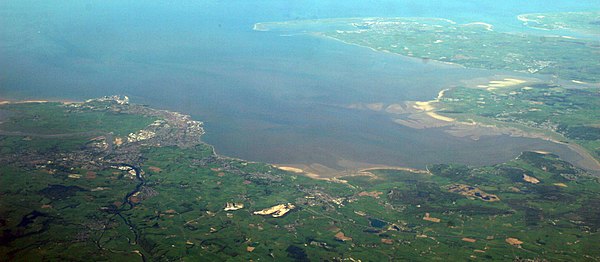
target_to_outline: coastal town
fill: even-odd
[[[356,173],[342,173],[334,179],[317,179],[302,170],[241,160],[215,154],[214,149],[200,140],[204,132],[202,123],[182,114],[132,104],[127,97],[106,97],[79,103],[59,103],[45,102],[5,104],[1,109],[15,112],[0,121],[3,154],[0,161],[3,182],[20,186],[3,189],[1,203],[12,211],[1,219],[4,232],[0,239],[5,244],[41,239],[52,242],[77,243],[85,248],[73,253],[99,253],[109,258],[121,253],[127,259],[177,259],[192,250],[198,254],[212,254],[224,258],[232,256],[223,247],[233,247],[236,257],[263,258],[307,257],[313,253],[339,260],[338,251],[351,252],[353,260],[368,260],[358,250],[391,247],[421,258],[437,255],[461,243],[462,247],[455,257],[503,257],[507,248],[524,256],[540,249],[536,239],[521,233],[529,227],[549,223],[548,227],[569,225],[569,235],[582,234],[585,242],[598,227],[594,198],[576,196],[571,190],[585,185],[592,188],[599,182],[581,170],[547,152],[526,152],[512,162],[488,167],[472,167],[442,164],[429,166],[426,171],[407,168],[365,169]],[[552,206],[557,201],[576,201],[576,207],[564,204],[551,213],[525,203],[532,198]],[[578,217],[565,217],[562,209],[578,212],[584,205],[587,211]],[[489,231],[471,223],[493,223],[496,229]],[[64,223],[78,233],[58,232]],[[72,118],[82,124],[81,129],[67,124]],[[49,246],[43,245],[44,252],[58,252]],[[571,239],[565,239],[564,247],[573,246]],[[559,238],[545,238],[544,241],[560,242]],[[7,248],[12,255],[23,251]],[[393,255],[382,253],[380,259]],[[525,215],[525,223],[518,222]],[[485,248],[493,244],[497,249]]]
[[[474,1],[402,0],[380,1],[75,1],[1,0],[0,9],[0,262],[21,261],[288,261],[292,262],[433,261],[600,261],[600,1]]]
[[[174,146],[189,147],[202,143],[200,138],[204,133],[202,122],[193,120],[189,116],[164,110],[156,110],[143,106],[130,104],[128,97],[111,96],[97,99],[91,99],[81,103],[66,103],[62,105],[68,113],[76,114],[80,112],[97,111],[119,114],[141,115],[157,119],[143,129],[130,133],[125,136],[118,136],[113,133],[107,133],[103,134],[99,131],[90,131],[85,134],[95,135],[88,140],[85,147],[73,152],[50,151],[43,154],[37,154],[21,152],[10,155],[5,155],[0,159],[0,163],[15,164],[32,168],[48,168],[50,173],[75,167],[94,168],[106,168],[118,163],[127,163],[133,165],[140,165],[142,156],[140,148],[150,146]],[[33,137],[40,136],[52,136],[47,134],[40,134],[30,133],[25,135],[25,140],[29,140]],[[71,134],[62,134],[66,137]]]

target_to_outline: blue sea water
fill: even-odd
[[[258,32],[251,29],[256,22],[339,17],[405,16],[416,17],[442,17],[461,22],[481,21],[493,24],[499,30],[526,30],[515,17],[520,13],[541,12],[599,10],[600,4],[596,1],[282,1],[82,1],[2,0],[0,4],[0,98],[20,98],[82,99],[113,94],[127,94],[136,102],[187,113],[206,122],[207,132],[205,139],[216,146],[218,152],[247,159],[275,163],[321,163],[334,168],[341,159],[368,163],[422,167],[426,164],[453,161],[472,164],[495,163],[513,158],[522,150],[532,149],[553,151],[573,160],[578,159],[564,147],[541,140],[501,136],[485,137],[477,141],[451,136],[438,129],[416,130],[394,124],[387,115],[374,112],[351,110],[341,107],[354,103],[396,103],[408,100],[430,100],[441,89],[458,84],[460,80],[498,73],[428,63],[323,39],[300,36],[282,36],[276,32]]]

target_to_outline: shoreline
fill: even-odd
[[[331,40],[349,45],[355,46],[368,49],[374,52],[381,53],[385,53],[391,55],[401,56],[403,58],[416,61],[422,61],[425,59],[419,57],[406,55],[389,51],[390,50],[379,50],[375,48],[355,43],[350,43],[340,39],[320,33],[311,33],[309,32],[304,34],[306,35]],[[433,63],[439,66],[450,66],[463,69],[468,69],[463,65],[451,62],[442,61],[434,59],[428,59],[428,63]]]
[[[37,103],[58,103],[67,104],[82,103],[85,101],[78,101],[66,99],[48,100],[16,100],[6,99],[0,98],[0,105],[15,104]]]
[[[46,103],[51,102],[53,101],[45,100],[30,100],[16,101],[4,100],[0,100],[0,105],[13,104],[18,104],[35,103]]]
[[[488,135],[499,135],[506,134],[512,137],[521,137],[546,140],[553,143],[566,146],[568,149],[581,158],[581,160],[571,163],[581,168],[596,175],[600,176],[600,162],[594,157],[584,148],[579,144],[561,141],[553,137],[542,132],[529,131],[516,127],[500,127],[493,124],[486,124],[478,122],[463,122],[447,116],[440,115],[435,112],[436,108],[433,104],[438,103],[448,89],[444,89],[439,92],[436,99],[428,101],[414,101],[412,107],[422,112],[414,113],[410,115],[415,115],[419,113],[439,121],[446,122],[446,126],[453,126],[459,128],[488,128],[494,130]],[[408,123],[398,119],[393,122],[414,128],[415,124],[421,124],[420,128],[426,128],[444,126],[444,123],[429,123],[425,121],[414,120],[419,123]],[[505,85],[497,86],[499,88],[525,83],[518,79],[509,79]],[[458,130],[456,135],[460,135],[460,132],[468,134],[465,130]],[[563,137],[562,135],[549,131],[555,135]],[[492,81],[493,84],[502,81]],[[564,140],[569,141],[566,138]]]
[[[596,159],[584,148],[577,144],[560,141],[548,135],[538,132],[531,132],[515,127],[499,127],[493,124],[487,124],[476,122],[462,122],[450,117],[440,115],[435,112],[436,108],[433,104],[438,103],[449,89],[444,89],[440,91],[435,99],[428,101],[421,101],[405,102],[408,108],[419,111],[415,112],[411,110],[402,113],[417,118],[411,118],[408,120],[397,119],[393,120],[395,123],[417,129],[447,127],[454,127],[454,129],[449,129],[448,133],[455,136],[470,136],[475,140],[479,139],[480,135],[508,135],[512,137],[522,137],[540,139],[565,146],[573,153],[582,158],[572,164],[600,176],[600,162]],[[344,182],[337,179],[339,177],[353,175],[368,175],[370,170],[399,170],[416,173],[429,173],[428,171],[414,168],[398,166],[377,165],[366,163],[362,163],[345,160],[340,160],[341,166],[346,168],[346,170],[340,170],[332,168],[316,163],[308,165],[304,164],[281,164],[269,163],[272,167],[289,172],[300,174],[315,179],[332,181],[337,182]],[[55,100],[12,100],[0,99],[0,105],[34,103],[60,103],[64,105],[78,103],[85,103],[85,101],[77,101],[61,99]],[[212,145],[202,142],[210,146],[215,156],[222,158],[237,160],[249,163],[254,163],[256,162],[243,159],[218,154],[216,148]],[[491,129],[491,132],[470,132],[466,129],[473,129],[476,128],[484,128]],[[427,121],[423,116],[434,121]],[[385,110],[391,114],[395,113]],[[174,112],[169,110],[163,110],[165,111]]]
[[[409,172],[419,174],[432,175],[428,170],[426,170],[408,167],[396,166],[392,166],[377,164],[351,162],[357,166],[344,170],[338,170],[326,167],[316,163],[308,165],[306,164],[271,164],[272,167],[285,171],[305,176],[312,179],[328,181],[340,183],[348,183],[344,180],[340,179],[341,177],[356,176],[366,176],[374,178],[378,177],[370,171],[379,170],[395,170]],[[341,161],[349,164],[350,161]]]
[[[574,153],[583,159],[576,163],[589,171],[600,174],[600,162],[596,159],[585,149],[579,145],[571,143],[564,143],[542,133],[537,132],[533,133],[515,128],[503,128],[492,125],[485,125],[481,123],[474,122],[470,123],[458,121],[454,118],[438,114],[435,107],[432,104],[438,103],[448,89],[443,89],[438,94],[436,99],[428,101],[418,101],[408,102],[409,107],[419,110],[421,114],[437,121],[439,123],[429,123],[425,121],[413,118],[408,120],[404,119],[393,119],[395,123],[413,128],[419,129],[452,125],[458,125],[471,127],[471,128],[479,126],[486,128],[497,129],[499,134],[506,133],[514,137],[525,137],[544,140],[561,145],[565,145]],[[386,50],[379,50],[375,48],[355,43],[351,43],[328,35],[322,32],[305,32],[302,34],[314,37],[331,40],[363,48],[367,48],[373,51],[402,56],[403,58],[416,60],[421,58],[393,52]],[[501,80],[490,81],[485,88],[489,90],[522,84],[528,81],[514,78],[505,78]],[[362,21],[372,20],[375,24],[380,17],[356,17],[354,18],[340,18],[324,20],[317,19],[311,21],[311,23],[333,21],[350,21],[358,19]],[[282,22],[263,22],[255,23],[253,30],[260,31],[272,31],[267,28],[257,28],[269,23],[286,25],[293,21]],[[493,31],[493,25],[483,22],[473,22],[460,25],[465,26],[482,26],[489,31]],[[468,68],[459,64],[431,59],[435,63],[442,66],[446,65],[453,66],[460,68]],[[527,14],[517,15],[517,19],[522,22],[525,26],[532,27],[527,23],[530,21],[538,22],[526,18]],[[435,19],[441,21],[453,24],[457,24],[454,21],[442,18]],[[403,17],[388,17],[385,19],[411,19]],[[576,84],[589,84],[576,80],[570,80]],[[416,113],[410,114],[414,117]]]

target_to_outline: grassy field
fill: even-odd
[[[524,14],[519,16],[519,20],[523,21],[524,25],[534,28],[546,30],[553,30],[572,31],[599,36],[600,34],[600,11],[592,11],[590,12],[574,12],[542,13]]]
[[[600,92],[598,88],[578,89],[569,89],[558,85],[543,83],[524,83],[519,85],[495,89],[458,87],[445,92],[444,96],[436,106],[439,113],[467,122],[474,121],[488,123],[494,122],[515,126],[521,129],[531,128],[531,131],[544,132],[555,139],[580,144],[590,152],[596,159],[600,159]]]
[[[24,160],[0,165],[0,180],[0,191],[0,260],[81,260],[86,259],[123,261],[142,260],[141,253],[149,260],[286,260],[297,261],[353,258],[368,261],[398,259],[423,261],[440,259],[461,260],[477,259],[494,260],[511,260],[517,258],[543,258],[553,260],[599,260],[600,253],[596,247],[599,240],[600,218],[600,185],[598,179],[551,155],[526,152],[514,161],[494,166],[476,168],[451,164],[428,166],[430,174],[391,170],[375,170],[372,175],[340,177],[346,184],[317,180],[275,169],[270,165],[214,156],[211,146],[201,144],[187,148],[146,146],[141,148],[142,160],[138,164],[145,180],[130,210],[124,198],[139,182],[122,171],[107,166],[103,168],[80,166],[58,168],[47,164],[27,165],[25,160],[33,154],[45,154],[42,145],[19,135],[1,135],[0,145],[8,151],[3,156],[17,156]],[[101,119],[88,125],[89,129],[126,133],[137,131],[153,119],[127,114],[122,119],[104,111],[72,112],[58,104],[7,105],[0,108],[20,113],[0,125],[0,130],[38,130],[31,115],[53,112],[42,116],[55,125],[50,133],[82,132],[86,135],[40,139],[50,144],[70,143],[81,146],[90,138],[83,127],[73,130],[66,120],[53,119],[69,114],[69,118]],[[255,211],[289,202],[296,207],[282,217],[255,215]],[[227,202],[243,203],[244,207],[234,211],[223,211]],[[452,193],[451,186],[466,185],[470,191]],[[486,201],[481,194],[495,195],[500,201]],[[57,147],[54,151],[69,152],[73,147]],[[507,243],[511,237],[521,242]]]
[[[452,63],[471,68],[508,70],[538,74],[552,75],[562,79],[592,82],[600,82],[598,58],[600,47],[595,39],[565,37],[544,31],[535,33],[527,32],[504,32],[496,31],[493,26],[482,22],[459,24],[446,19],[436,18],[382,18],[345,18],[262,23],[257,26],[263,30],[272,30],[298,32],[306,32],[335,39],[346,43],[367,47],[377,51],[383,51],[422,59],[426,62],[432,60]],[[569,13],[558,13],[540,20],[541,26],[557,25],[564,21],[562,29],[567,32],[578,30],[586,33],[597,32],[597,13],[587,13],[578,15]],[[573,26],[568,27],[565,23]]]

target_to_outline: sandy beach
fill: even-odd
[[[80,103],[83,101],[78,101],[65,99],[49,100],[14,100],[4,99],[0,98],[0,105],[11,104],[16,104],[35,103],[45,103],[56,102],[66,104]]]
[[[452,118],[437,114],[435,104],[440,101],[447,89],[444,89],[439,92],[435,100],[407,102],[407,109],[400,104],[388,107],[387,112],[392,113],[409,115],[407,118],[397,118],[393,120],[394,122],[408,127],[417,129],[446,127],[448,128],[445,132],[458,137],[469,137],[474,140],[478,140],[482,136],[508,135],[512,137],[521,137],[541,139],[555,143],[565,145],[580,157],[582,158],[574,164],[600,176],[600,162],[596,159],[585,149],[579,145],[560,141],[565,139],[556,138],[546,134],[541,131],[537,132],[527,131],[512,127],[501,127],[491,124],[486,124],[474,122],[462,122]],[[484,88],[490,92],[498,88],[504,88],[518,86],[533,81],[530,79],[520,79],[508,77],[502,77],[502,80],[494,80],[488,79],[486,84],[481,84],[481,79],[472,80],[470,84],[475,85],[475,88]]]
[[[502,80],[491,80],[486,84],[480,84],[475,87],[480,88],[482,88],[491,91],[501,88],[513,87],[516,86],[529,82],[528,80],[512,78],[505,78]]]
[[[464,24],[464,26],[483,26],[486,30],[491,31],[493,31],[493,26],[490,24],[483,22],[474,22],[472,23]]]
[[[415,101],[413,107],[416,109],[422,111],[427,115],[432,118],[442,121],[447,122],[453,122],[456,120],[453,118],[441,115],[435,112],[435,108],[434,104],[439,102],[442,97],[443,97],[445,92],[449,90],[448,89],[444,89],[439,92],[437,97],[433,100],[427,101]]]
[[[18,101],[0,100],[0,105],[9,104],[16,104],[33,103],[46,103],[51,101],[43,100],[30,100]]]

